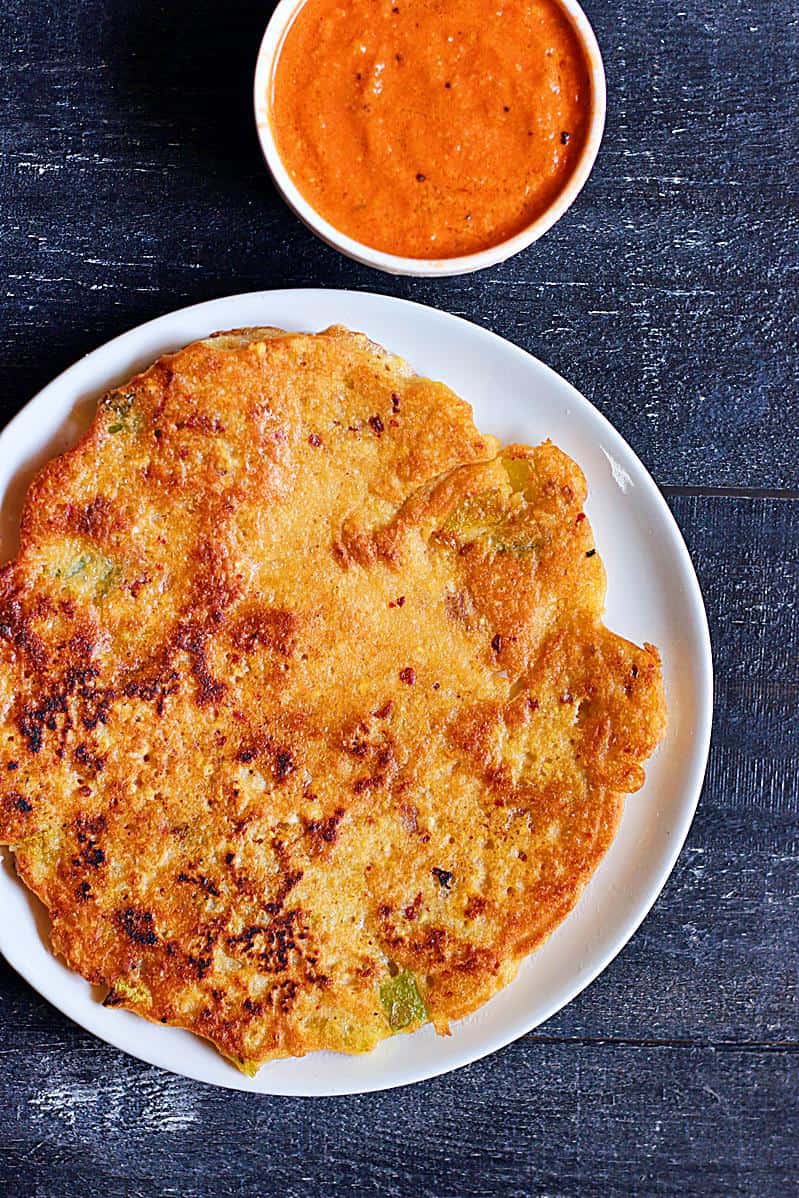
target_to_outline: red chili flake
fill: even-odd
[[[639,670],[637,665],[633,664],[631,671],[631,675],[634,679],[639,675]]]
[[[400,396],[396,393],[392,393],[391,398],[392,410],[394,413],[398,413],[400,409]]]
[[[419,182],[423,182],[427,179],[426,178],[425,174],[418,172],[416,175],[416,180]]]
[[[378,437],[381,436],[384,430],[384,425],[382,420],[379,415],[374,415],[369,418],[368,423]]]
[[[310,446],[317,447],[322,444],[322,440],[320,436],[315,433],[311,433],[308,438],[308,442]]]
[[[506,105],[503,106],[503,111],[507,113],[508,112],[510,111],[510,107]]]
[[[452,85],[451,82],[447,81],[446,83],[445,81],[444,87],[447,89],[451,89]]]
[[[422,895],[420,891],[415,897],[412,903],[404,909],[405,918],[409,920],[413,920],[417,917],[422,901]]]
[[[400,680],[407,685],[414,685],[416,678],[416,674],[413,667],[404,667],[399,673]]]
[[[401,607],[405,604],[405,596],[401,596],[396,599],[389,602],[389,608]]]
[[[434,683],[433,684],[433,689],[437,691],[438,690],[440,689],[440,682],[436,682]]]
[[[393,700],[389,699],[386,703],[374,712],[375,717],[382,719],[387,718],[393,710],[394,705]]]
[[[584,512],[580,512],[575,519],[575,523],[579,523],[585,520],[586,517]]]
[[[502,636],[498,633],[491,639],[491,646],[493,650],[496,654],[500,654],[502,647]]]
[[[533,711],[538,710],[539,706],[539,701],[536,699],[528,697],[527,701],[529,708]]]

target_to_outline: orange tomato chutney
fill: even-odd
[[[584,49],[558,0],[306,0],[287,32],[273,73],[270,114],[279,157],[306,201],[339,231],[375,249],[413,258],[450,258],[489,248],[523,230],[547,210],[567,182],[583,150],[591,113],[591,84]]]

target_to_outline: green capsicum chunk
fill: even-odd
[[[381,983],[379,990],[382,1003],[391,1028],[396,1031],[426,1022],[428,1015],[425,1004],[419,992],[414,975],[409,971],[405,970],[392,977],[388,978]]]

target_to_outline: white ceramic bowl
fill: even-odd
[[[274,69],[287,32],[305,0],[280,0],[268,24],[259,50],[254,79],[254,104],[256,125],[263,153],[276,185],[291,209],[321,239],[354,260],[395,275],[443,277],[468,273],[494,265],[523,250],[547,232],[572,204],[587,180],[597,155],[604,128],[606,108],[606,88],[603,64],[597,40],[588,19],[576,0],[559,0],[582,44],[588,65],[592,91],[591,119],[582,153],[566,185],[546,211],[519,234],[486,249],[460,257],[420,259],[400,256],[374,249],[342,233],[311,206],[291,178],[278,152],[270,117],[270,101]]]

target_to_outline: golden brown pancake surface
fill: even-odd
[[[439,1031],[487,1001],[570,910],[614,836],[624,795],[637,789],[666,722],[658,653],[612,634],[601,622],[606,579],[584,511],[585,481],[577,465],[553,445],[504,448],[475,429],[468,404],[359,335],[335,327],[317,336],[248,329],[192,344],[106,396],[84,441],[38,474],[24,509],[19,557],[0,571],[0,840],[13,846],[18,872],[50,911],[53,948],[90,981],[109,987],[107,1002],[199,1033],[248,1073],[270,1058],[325,1048],[365,1052],[386,1036],[431,1020]]]

